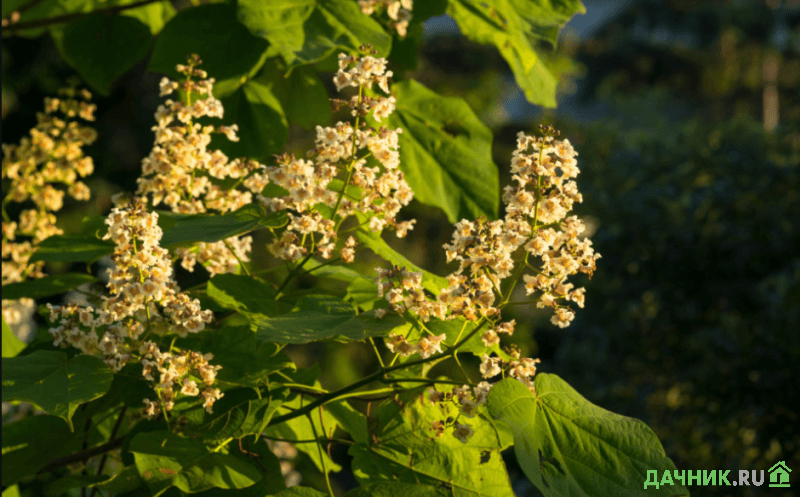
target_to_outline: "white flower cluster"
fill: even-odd
[[[385,9],[387,15],[389,19],[388,27],[397,31],[398,35],[403,38],[407,36],[407,29],[412,16],[413,0],[359,0],[359,6],[363,14],[368,15],[376,14],[376,10]]]
[[[573,310],[559,302],[572,301],[583,307],[585,290],[565,281],[569,276],[582,272],[591,276],[596,268],[595,262],[600,256],[594,252],[590,239],[579,237],[585,229],[583,222],[576,216],[566,216],[574,203],[583,201],[573,178],[578,174],[576,154],[568,140],[557,141],[550,135],[536,139],[520,133],[512,161],[513,185],[506,188],[503,198],[507,208],[506,218],[489,222],[482,218],[475,221],[461,220],[456,226],[451,243],[444,245],[448,261],[458,260],[459,266],[448,278],[449,286],[440,293],[434,302],[427,298],[421,286],[421,276],[407,279],[400,284],[414,305],[405,305],[401,311],[410,310],[426,321],[432,316],[442,319],[464,318],[471,321],[497,316],[501,310],[496,306],[497,299],[502,297],[501,284],[518,266],[521,271],[532,270],[534,274],[523,274],[528,294],[540,291],[539,308],[549,307],[555,310],[551,322],[561,327],[567,327],[574,317]],[[533,268],[528,261],[529,256],[541,257],[542,263],[538,270]],[[524,247],[523,261],[514,261],[514,255],[520,247]],[[379,281],[389,277],[389,273],[379,271]],[[387,295],[387,300],[398,299],[395,293]]]
[[[59,186],[66,187],[66,193],[77,200],[88,200],[90,193],[86,184],[77,179],[90,175],[94,168],[92,159],[83,155],[82,147],[93,143],[98,135],[93,128],[80,125],[76,117],[89,121],[94,121],[95,104],[88,103],[92,95],[87,91],[70,88],[59,89],[60,98],[44,98],[44,113],[37,113],[37,124],[18,145],[3,144],[2,178],[6,187],[3,203],[2,285],[44,276],[42,272],[44,262],[30,263],[30,258],[41,240],[63,233],[56,225],[56,216],[52,213],[61,210],[65,193]],[[26,298],[14,301],[2,300],[3,320],[16,331],[21,331],[35,310],[33,299]],[[32,202],[33,207],[21,210],[18,221],[12,221],[5,208],[9,202],[22,203]]]
[[[183,101],[168,100],[156,110],[155,144],[148,157],[142,160],[142,177],[138,179],[138,195],[151,197],[154,206],[163,202],[174,212],[193,214],[214,211],[225,213],[236,210],[252,202],[254,193],[260,193],[269,181],[264,166],[255,161],[239,159],[231,160],[219,150],[208,150],[213,132],[224,134],[230,141],[237,141],[237,125],[225,126],[201,125],[193,120],[205,117],[223,118],[223,104],[211,94],[215,80],[197,67],[202,62],[193,54],[186,65],[178,65],[178,71],[187,77],[185,81],[177,82],[164,77],[160,84],[161,96],[167,96],[179,89],[185,97]],[[203,263],[212,275],[236,271],[240,261],[249,261],[252,237],[232,237],[223,241],[199,244],[191,248],[181,248],[176,251],[185,269],[193,271],[197,262]],[[233,188],[222,187],[225,181],[236,183]],[[246,190],[237,189],[241,183]]]
[[[213,354],[202,354],[192,351],[182,351],[177,353],[161,352],[158,346],[152,341],[146,341],[140,345],[138,350],[143,367],[143,376],[150,381],[159,381],[155,387],[158,394],[159,402],[145,399],[145,413],[151,420],[161,414],[161,405],[168,413],[174,406],[174,402],[178,393],[185,396],[200,396],[203,400],[203,406],[209,414],[213,412],[213,404],[224,395],[219,389],[210,387],[215,383],[217,371],[222,367],[209,365],[209,361],[213,359]],[[156,370],[159,374],[158,380],[152,375]],[[202,391],[198,385],[198,381],[205,385]]]
[[[576,216],[566,216],[575,204],[583,201],[574,179],[579,173],[575,151],[568,140],[558,141],[550,134],[542,138],[535,138],[519,133],[518,144],[512,159],[512,172],[516,185],[508,186],[504,194],[504,201],[507,205],[507,220],[533,220],[535,232],[524,244],[527,254],[542,258],[540,269],[533,274],[524,276],[527,293],[540,292],[539,308],[549,307],[555,311],[551,320],[555,325],[564,328],[574,319],[574,311],[558,302],[572,301],[582,308],[584,303],[584,288],[573,289],[573,284],[565,282],[568,277],[579,272],[592,276],[596,268],[596,260],[601,256],[595,253],[590,239],[579,237],[586,230],[583,222]]]
[[[459,261],[459,266],[448,278],[449,285],[434,298],[428,296],[422,286],[422,274],[395,267],[389,270],[378,269],[378,296],[385,296],[393,311],[419,317],[423,323],[431,319],[464,319],[469,322],[491,323],[480,337],[487,349],[499,345],[501,334],[513,335],[515,321],[501,322],[500,315],[519,279],[523,277],[528,295],[538,292],[537,308],[553,308],[552,323],[562,328],[568,326],[575,314],[564,302],[572,301],[583,308],[585,290],[565,281],[568,277],[577,273],[593,274],[599,254],[595,254],[590,239],[580,237],[585,228],[579,218],[568,215],[574,204],[583,201],[574,179],[579,172],[575,152],[568,140],[555,140],[556,131],[548,127],[541,139],[520,134],[511,164],[514,184],[506,188],[503,197],[506,207],[506,216],[498,221],[475,220],[457,222],[451,243],[444,245],[448,262]],[[512,348],[509,359],[483,354],[480,370],[486,380],[504,372],[520,381],[533,391],[533,379],[539,359],[523,358]],[[410,343],[402,336],[391,334],[386,340],[389,350],[405,356],[419,351],[419,343]],[[458,394],[462,412],[469,417],[475,406]],[[454,433],[460,439],[469,438],[471,431],[467,426],[459,424]],[[538,269],[528,261],[531,256],[542,258]],[[503,290],[503,282],[509,278],[512,283]],[[492,386],[484,381],[486,392]]]
[[[180,291],[172,276],[172,265],[168,252],[158,245],[163,233],[157,223],[158,213],[148,213],[138,200],[129,208],[114,208],[106,220],[108,232],[105,237],[116,243],[113,258],[115,267],[109,271],[109,296],[103,296],[100,307],[69,305],[58,307],[49,304],[51,327],[49,331],[57,346],[78,348],[82,353],[99,357],[114,371],[119,371],[128,363],[138,359],[145,366],[143,375],[151,381],[153,367],[162,374],[156,389],[166,410],[170,410],[175,393],[174,383],[180,382],[180,393],[187,395],[202,395],[208,410],[221,395],[219,390],[211,389],[218,367],[208,365],[211,355],[201,356],[193,352],[174,353],[162,353],[154,343],[143,341],[151,335],[162,336],[173,333],[183,337],[190,333],[199,333],[213,318],[211,311],[202,310],[198,300],[190,298]],[[201,393],[196,386],[196,382],[187,375],[193,371],[207,386]],[[156,415],[152,403],[146,408],[149,414]]]
[[[337,229],[344,219],[357,213],[368,217],[368,226],[371,231],[379,232],[386,228],[394,229],[398,237],[404,237],[413,226],[414,221],[396,221],[396,215],[414,196],[399,168],[398,129],[359,128],[360,119],[370,113],[378,120],[389,115],[394,109],[394,97],[368,97],[363,92],[376,84],[387,93],[391,71],[386,71],[386,60],[367,56],[358,58],[340,54],[339,59],[339,70],[333,80],[339,90],[351,86],[359,89],[358,95],[353,97],[349,104],[356,119],[355,126],[347,122],[339,122],[333,127],[317,127],[316,147],[309,152],[310,161],[285,155],[279,157],[277,166],[266,168],[270,181],[286,190],[288,195],[260,198],[263,204],[274,211],[290,209],[288,228],[268,247],[275,256],[288,260],[300,259],[311,252],[330,259],[336,249],[338,236]],[[340,248],[341,257],[347,262],[352,262],[356,241],[350,236]],[[368,157],[374,159],[378,165],[370,166]],[[324,211],[317,210],[320,203],[326,207]]]

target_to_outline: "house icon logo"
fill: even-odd
[[[781,487],[786,488],[790,487],[789,480],[789,473],[792,471],[786,466],[785,461],[780,461],[768,470],[769,476],[769,487]]]

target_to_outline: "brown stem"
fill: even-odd
[[[98,446],[85,450],[54,459],[47,463],[38,473],[50,471],[54,469],[90,459],[90,458],[110,451],[118,448],[123,445],[125,438],[126,437],[122,436]]]

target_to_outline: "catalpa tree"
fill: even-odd
[[[36,125],[20,143],[3,147],[3,402],[31,405],[42,412],[3,425],[3,486],[19,495],[169,495],[334,496],[330,475],[348,465],[358,484],[346,496],[514,495],[501,452],[511,448],[526,476],[546,496],[688,494],[680,484],[656,490],[642,485],[651,474],[675,469],[653,432],[641,422],[595,407],[556,375],[537,373],[538,358],[524,357],[514,342],[516,321],[503,316],[510,306],[531,306],[547,314],[553,326],[568,327],[588,296],[576,282],[595,273],[598,257],[573,206],[581,201],[578,154],[567,139],[548,126],[531,135],[520,132],[508,166],[513,181],[501,191],[491,152],[492,134],[462,99],[441,96],[397,71],[419,51],[423,20],[448,13],[468,39],[497,47],[530,102],[554,106],[556,81],[536,54],[539,41],[554,43],[560,26],[583,8],[579,2],[445,0],[412,4],[411,0],[244,0],[187,7],[177,13],[167,1],[93,3],[46,0],[3,3],[4,36],[52,36],[61,55],[92,91],[107,94],[118,77],[149,56],[149,70],[163,75],[158,89],[163,100],[150,123],[155,138],[133,191],[119,193],[106,216],[84,218],[80,232],[64,233],[56,219],[66,195],[89,202],[93,193],[81,180],[93,174],[93,160],[83,150],[105,131],[93,126],[95,110],[89,90],[73,85],[46,99]],[[454,224],[451,241],[442,247],[453,270],[442,277],[415,266],[385,240],[406,237],[416,224],[401,213],[412,199],[441,209]],[[322,341],[359,343],[375,357],[376,369],[339,389],[323,389],[319,368],[299,369],[283,349]],[[301,158],[283,151],[290,123],[314,130],[314,146]],[[24,345],[12,332],[34,313],[40,328],[35,341]],[[322,478],[295,472],[290,461],[302,452]],[[175,267],[204,275],[200,284],[182,289]],[[264,237],[269,258],[262,266],[252,252]],[[346,445],[347,461],[332,456],[331,445]],[[330,96],[319,73],[332,75]],[[297,283],[311,277],[320,283],[309,289]],[[88,272],[57,272],[86,265]]]

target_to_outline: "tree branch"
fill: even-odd
[[[113,14],[157,2],[163,0],[142,0],[129,4],[99,9],[86,13],[82,12],[76,13],[72,13],[45,19],[38,19],[24,22],[12,22],[8,19],[3,19],[3,37],[11,36],[15,36],[17,31],[28,29],[39,28],[72,21],[73,20],[91,14]],[[10,19],[13,21],[14,13],[12,13]],[[19,16],[19,10],[15,13]]]
[[[114,439],[101,445],[85,450],[54,459],[47,463],[38,473],[50,471],[56,468],[87,460],[93,457],[110,451],[118,448],[122,446],[126,437],[122,436]]]

